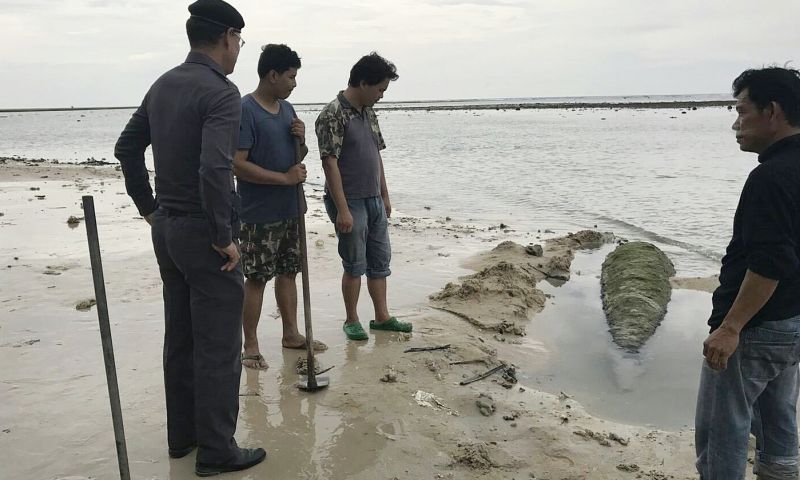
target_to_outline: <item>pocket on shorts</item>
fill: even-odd
[[[770,328],[768,323],[748,329],[744,331],[744,342],[753,345],[793,345],[797,344],[800,337],[800,332],[794,330],[790,331],[786,331],[773,328]]]
[[[329,195],[323,195],[323,201],[325,208],[327,214],[331,222],[335,224],[336,222],[336,217],[338,213],[335,204]]]

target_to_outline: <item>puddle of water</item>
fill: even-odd
[[[256,372],[251,370],[243,370],[246,390],[250,396],[240,402],[240,417],[237,432],[245,438],[245,443],[264,446],[270,454],[270,463],[261,469],[293,478],[331,478],[344,472],[348,476],[357,474],[374,463],[374,454],[380,451],[388,441],[377,425],[364,419],[349,417],[326,405],[326,389],[310,396],[295,388],[297,377],[294,367],[298,352],[282,352],[283,362],[275,371]],[[335,372],[333,381],[344,384],[339,372]],[[271,385],[265,385],[265,381],[277,385],[277,390]],[[382,428],[391,428],[390,424]]]
[[[591,414],[624,423],[651,425],[661,428],[673,429],[692,425],[702,357],[702,342],[707,335],[706,321],[712,307],[709,293],[684,290],[673,290],[666,317],[653,336],[637,355],[624,352],[612,342],[601,304],[599,276],[603,259],[616,245],[608,245],[596,251],[576,253],[570,281],[558,287],[543,283],[541,289],[554,296],[547,307],[534,318],[528,334],[537,339],[530,347],[539,349],[543,346],[548,352],[544,362],[536,362],[534,368],[522,373],[523,380],[552,393],[563,391],[582,403]]]

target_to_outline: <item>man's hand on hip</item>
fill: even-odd
[[[723,324],[708,336],[703,345],[703,354],[710,367],[715,370],[721,371],[726,369],[728,360],[738,347],[739,341],[739,332],[735,329]]]
[[[228,261],[221,267],[220,271],[233,271],[236,267],[239,262],[240,258],[240,253],[237,245],[235,241],[232,241],[228,246],[221,248],[217,246],[212,244],[212,246],[222,257],[227,259]]]

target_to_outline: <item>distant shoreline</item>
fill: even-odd
[[[669,108],[686,109],[705,107],[723,107],[736,105],[734,100],[715,100],[711,101],[672,101],[650,102],[568,102],[546,103],[512,103],[467,105],[399,106],[395,107],[388,105],[374,109],[379,110],[387,110],[410,111],[424,110],[428,111],[437,110],[511,110],[534,109],[665,109]]]
[[[408,105],[412,103],[426,103],[424,102],[396,102],[379,105],[376,110],[408,111],[467,110],[511,110],[534,109],[667,109],[671,108],[680,109],[686,109],[706,107],[729,107],[735,104],[735,100],[702,100],[700,101],[658,101],[648,102],[644,101],[628,102],[555,102],[551,103],[539,102],[521,102],[485,103],[446,105],[436,105],[434,101],[427,105]],[[66,112],[73,111],[114,110],[134,110],[137,106],[119,106],[117,107],[76,107],[0,109],[0,113]],[[294,106],[323,106],[323,103],[295,103]],[[442,103],[452,103],[458,101],[442,101]]]
[[[60,107],[38,108],[27,108],[5,109],[0,109],[0,113],[18,113],[41,112],[75,111],[107,110],[115,110],[134,109],[138,107],[134,106],[118,106],[116,107]]]

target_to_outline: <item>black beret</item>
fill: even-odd
[[[228,28],[233,28],[241,31],[245,25],[244,19],[241,15],[234,7],[222,0],[198,0],[187,7],[192,17],[197,18],[208,22]]]

